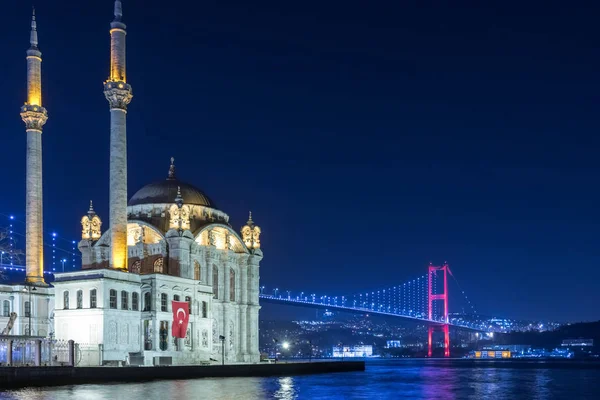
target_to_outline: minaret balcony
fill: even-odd
[[[131,85],[130,85],[123,81],[119,81],[107,80],[104,85],[104,93],[106,98],[109,102],[111,109],[117,109],[126,110],[128,105],[133,97]]]
[[[25,122],[27,130],[34,130],[41,131],[43,126],[47,122],[48,116],[47,111],[44,107],[37,105],[26,104],[21,107],[21,119]]]

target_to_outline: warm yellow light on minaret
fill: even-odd
[[[121,2],[117,0],[115,3],[114,12],[115,18],[111,26],[110,32],[111,40],[111,49],[110,72],[110,80],[116,82],[126,82],[126,27],[122,20],[122,7]]]
[[[20,115],[26,126],[27,142],[26,173],[26,261],[26,281],[31,284],[40,285],[45,285],[44,276],[43,235],[43,202],[42,179],[42,129],[48,118],[47,110],[42,107],[41,82],[41,70],[42,54],[38,47],[37,26],[34,9],[31,23],[30,46],[27,52],[27,101],[20,109]]]
[[[27,101],[27,105],[42,106],[41,85],[41,63],[42,61],[41,54],[38,49],[38,41],[37,24],[35,14],[35,8],[33,12],[31,24],[30,41],[31,46],[27,56],[27,88],[28,92]]]

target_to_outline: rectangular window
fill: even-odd
[[[10,303],[8,300],[4,300],[3,305],[3,316],[5,317],[9,317],[10,315]]]
[[[76,299],[77,303],[76,305],[77,309],[82,309],[83,307],[83,292],[82,290],[78,290],[76,293]]]
[[[202,301],[202,318],[208,318],[208,303],[206,301]]]
[[[109,305],[111,309],[117,309],[117,291],[111,289],[109,293]]]
[[[188,304],[188,314],[191,315],[192,313],[192,304],[191,297],[187,296],[185,298],[185,302],[189,303]]]
[[[161,321],[160,323],[159,336],[159,347],[161,351],[166,351],[168,348],[168,339],[170,334],[169,329],[169,325],[168,321]]]
[[[167,303],[168,299],[167,298],[167,294],[163,293],[161,295],[161,311],[163,312],[167,312],[168,310]]]
[[[198,281],[202,280],[201,279],[200,274],[200,265],[198,261],[194,261],[194,279]]]
[[[144,295],[144,306],[143,311],[151,311],[151,293],[149,292],[145,292]]]
[[[67,291],[63,292],[63,309],[69,309],[69,293],[70,292]]]
[[[143,328],[144,330],[144,350],[152,350],[153,348],[152,327],[151,321],[149,320],[144,320]]]
[[[180,301],[180,296],[178,295],[174,295],[173,298],[174,301]]]
[[[90,308],[96,308],[97,306],[97,293],[96,289],[92,289],[90,292]]]
[[[127,291],[122,291],[121,294],[121,309],[126,310],[128,310],[129,304],[128,306],[129,295]]]
[[[132,295],[132,310],[137,311],[139,311],[139,295],[137,292],[133,292]]]
[[[26,301],[24,304],[24,315],[25,317],[29,317],[31,314],[31,306],[29,301]]]
[[[213,277],[212,281],[213,291],[213,297],[216,299],[218,299],[219,295],[219,289],[218,291],[219,281],[219,277],[218,270],[216,266],[213,266]]]
[[[236,296],[236,288],[235,271],[232,269],[230,269],[230,300],[231,302],[235,302]]]

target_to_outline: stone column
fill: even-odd
[[[126,71],[125,64],[126,56],[125,49],[126,25],[121,21],[122,15],[121,1],[115,1],[115,18],[111,24],[110,34],[111,38],[111,67],[110,77],[104,86],[104,94],[109,103],[111,116],[110,131],[110,152],[109,207],[111,238],[111,256],[109,264],[112,268],[127,271],[127,164],[126,116],[127,108],[132,98],[132,87],[126,83]]]

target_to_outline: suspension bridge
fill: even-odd
[[[262,302],[316,308],[354,313],[382,315],[407,319],[425,323],[428,327],[428,355],[432,356],[433,336],[434,331],[441,331],[444,336],[444,357],[450,357],[450,345],[449,330],[450,326],[482,332],[490,332],[490,327],[482,321],[472,321],[460,316],[450,316],[448,306],[449,302],[448,279],[452,274],[447,262],[440,266],[436,266],[430,263],[427,274],[401,284],[380,290],[346,296],[328,296],[307,292],[293,293],[289,291],[280,291],[277,287],[271,292],[267,291],[265,286],[261,286],[259,296]],[[473,307],[465,296],[470,308],[474,311]]]
[[[453,315],[449,313],[448,276],[453,277],[448,264],[439,266],[429,265],[427,273],[417,278],[398,285],[378,290],[346,296],[328,296],[307,292],[293,293],[289,291],[281,291],[277,288],[267,291],[265,286],[261,286],[259,296],[262,303],[271,303],[364,314],[365,313],[402,318],[424,323],[428,326],[428,355],[432,354],[432,336],[435,331],[441,331],[444,336],[444,353],[448,358],[450,346],[449,328],[454,327],[482,332],[491,332],[492,328],[484,320],[467,318],[463,315]],[[76,263],[81,258],[75,249],[75,241],[58,237],[56,233],[45,233],[49,237],[43,241],[47,251],[51,251],[51,270],[45,273],[50,274],[58,270],[65,270],[65,262],[69,262],[67,270],[77,269]],[[24,222],[16,219],[11,215],[0,213],[0,217],[7,218],[6,230],[11,251],[15,246],[17,237],[24,237]],[[0,256],[0,270],[22,270],[19,266],[13,263],[12,252],[3,252]],[[467,302],[470,314],[476,314],[474,308],[462,290],[459,291]],[[63,268],[57,268],[57,257]],[[66,247],[70,244],[71,248]]]

